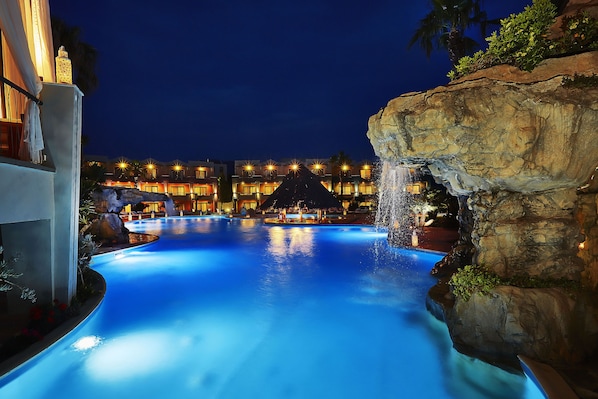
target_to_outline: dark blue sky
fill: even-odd
[[[445,52],[436,52],[429,60],[416,45],[408,50],[407,45],[421,18],[428,12],[427,1],[371,1],[311,0],[297,1],[197,0],[166,3],[162,0],[106,0],[94,2],[67,0],[49,0],[52,14],[81,29],[83,40],[96,48],[99,54],[97,69],[99,88],[84,98],[83,133],[90,139],[84,153],[112,157],[125,156],[135,159],[151,157],[158,160],[245,159],[317,158],[326,159],[342,150],[354,160],[373,159],[374,153],[366,135],[368,118],[393,98],[410,91],[422,91],[448,82],[449,61]],[[489,18],[504,17],[522,11],[532,0],[497,0],[484,3]]]

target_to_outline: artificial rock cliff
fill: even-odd
[[[172,201],[165,193],[154,193],[142,191],[137,189],[118,187],[102,187],[94,192],[93,197],[96,211],[99,215],[98,219],[91,225],[89,231],[100,243],[117,244],[129,243],[129,231],[120,217],[120,213],[126,205],[134,205],[144,202],[155,202],[160,201],[164,202],[167,214],[174,215],[174,209],[172,205]]]
[[[578,281],[595,291],[598,285],[598,202],[596,182],[591,179],[598,165],[598,87],[571,88],[562,86],[563,77],[573,78],[575,74],[590,76],[598,72],[598,51],[573,56],[546,60],[530,73],[505,65],[489,68],[443,86],[424,92],[408,93],[392,100],[369,120],[368,136],[380,160],[425,165],[436,179],[445,185],[452,194],[465,197],[474,224],[468,229],[473,247],[473,263],[482,264],[503,277],[525,275],[548,279],[565,279]],[[502,359],[520,354],[550,362],[575,362],[596,351],[598,344],[598,306],[591,300],[572,299],[570,294],[561,289],[540,290],[502,287],[493,291],[489,298],[475,298],[467,302],[457,299],[453,306],[445,310],[444,316],[456,347],[462,351]]]

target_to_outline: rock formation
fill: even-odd
[[[445,185],[452,194],[465,197],[472,215],[471,242],[474,247],[472,262],[485,266],[503,277],[521,276],[582,281],[586,287],[596,288],[598,284],[598,236],[596,195],[589,180],[598,165],[598,87],[571,88],[562,86],[563,77],[578,74],[589,76],[598,73],[598,52],[589,52],[574,56],[545,60],[531,74],[505,64],[477,72],[447,85],[424,92],[408,93],[394,99],[369,120],[368,137],[380,159],[426,165],[434,177]],[[596,349],[596,344],[584,346],[588,339],[573,339],[579,336],[579,314],[585,315],[583,336],[598,340],[598,313],[590,301],[575,301],[561,289],[542,290],[500,287],[488,298],[477,298],[467,303],[457,300],[452,308],[446,310],[445,319],[457,347],[465,352],[476,353],[489,342],[501,342],[488,348],[496,358],[513,358],[517,354],[551,362],[569,362],[581,359]],[[541,302],[531,308],[530,298]]]
[[[123,222],[119,215],[123,208],[127,205],[135,205],[142,202],[148,202],[163,201],[168,214],[174,215],[174,209],[172,205],[172,201],[167,194],[146,192],[131,188],[113,187],[103,187],[94,193],[95,208],[99,215],[99,219],[94,222],[89,231],[99,241],[103,243],[118,244],[129,243],[129,230],[125,227]]]

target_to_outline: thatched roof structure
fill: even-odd
[[[314,174],[310,171],[304,165],[300,164],[297,170],[289,173],[282,183],[258,209],[265,210],[272,208],[277,209],[291,208],[297,206],[311,209],[320,209],[341,208],[342,206],[339,200],[322,185],[319,177]]]

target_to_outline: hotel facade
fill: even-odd
[[[324,160],[313,159],[263,160],[250,159],[225,162],[210,160],[185,162],[178,160],[163,162],[149,158],[139,161],[122,157],[114,159],[98,156],[84,156],[83,169],[95,167],[102,171],[105,181],[103,185],[133,188],[143,191],[168,194],[174,201],[177,212],[198,214],[215,213],[238,213],[242,210],[257,210],[280,185],[286,177],[302,164],[321,179],[322,185],[340,200],[345,211],[351,211],[358,207],[372,208],[376,201],[376,164],[371,161],[366,161],[336,165]],[[162,211],[162,203],[145,203],[144,213]],[[408,186],[408,192],[419,193],[423,189],[421,181]],[[127,207],[124,212],[133,212],[131,208]],[[230,190],[225,196],[223,190]]]

